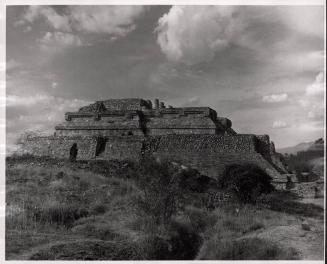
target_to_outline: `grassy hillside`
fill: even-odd
[[[265,236],[265,230],[289,226],[295,227],[299,237],[289,237],[296,240],[306,239],[305,234],[314,234],[317,245],[310,252],[321,258],[322,247],[321,226],[323,211],[320,207],[299,203],[295,198],[283,193],[274,193],[260,197],[256,204],[241,204],[237,201],[219,202],[212,207],[209,193],[216,192],[215,182],[191,169],[187,170],[181,168],[178,164],[150,161],[138,164],[118,161],[78,162],[72,163],[68,161],[26,156],[7,158],[6,175],[6,260],[32,259],[37,260],[53,259],[72,260],[117,260],[240,259],[301,259],[311,255],[301,248],[296,248],[296,244],[280,245],[279,237]],[[304,230],[302,226],[304,219],[315,229],[314,233]]]

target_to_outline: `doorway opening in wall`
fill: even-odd
[[[76,161],[77,156],[78,152],[78,150],[77,143],[74,143],[70,149],[70,161]]]
[[[96,150],[95,155],[96,157],[102,154],[103,153],[104,153],[106,145],[106,141],[107,141],[105,137],[98,137],[97,139]]]

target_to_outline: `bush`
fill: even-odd
[[[180,180],[178,173],[178,171],[167,162],[158,162],[153,159],[149,158],[141,161],[140,165],[137,172],[137,183],[142,191],[142,193],[137,201],[137,205],[141,211],[147,215],[151,216],[157,225],[169,225],[172,216],[177,212],[179,200],[180,200],[183,193],[180,188],[179,184]]]
[[[252,164],[247,164],[241,165],[235,164],[227,167],[224,173],[218,182],[221,188],[226,189],[234,193],[239,201],[246,203],[255,203],[258,197],[263,193],[269,193],[275,189],[271,183],[272,179],[267,173],[257,166]]]

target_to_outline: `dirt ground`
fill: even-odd
[[[280,246],[286,249],[289,248],[294,248],[298,253],[299,259],[304,260],[324,260],[324,219],[319,219],[306,217],[302,217],[302,222],[293,222],[288,225],[280,226],[275,226],[268,228],[258,230],[247,235],[244,237],[256,237],[264,239],[269,239],[273,241]],[[323,206],[323,199],[306,199],[304,202]]]

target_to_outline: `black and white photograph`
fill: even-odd
[[[3,261],[42,260],[104,261],[123,260],[161,261],[200,260],[222,261],[227,260],[317,261],[323,264],[325,256],[325,132],[326,90],[325,86],[326,0],[269,1],[267,5],[253,1],[180,1],[155,1],[143,4],[139,1],[63,1],[35,1],[5,1],[0,17],[2,39],[0,45],[4,57],[0,67],[1,113],[1,255]]]

